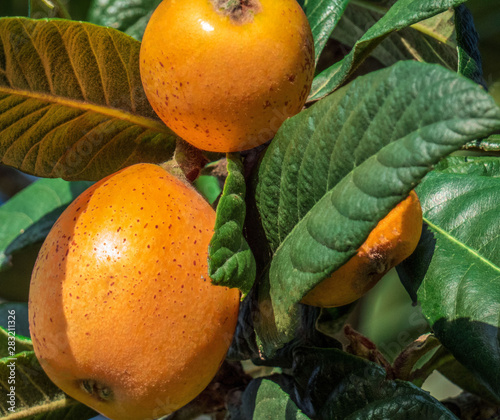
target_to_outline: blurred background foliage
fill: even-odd
[[[403,348],[420,335],[430,331],[421,314],[418,306],[414,306],[398,279],[396,272],[392,270],[375,288],[362,299],[348,321],[359,331],[369,337],[390,361]],[[480,40],[479,46],[483,61],[484,77],[490,92],[500,105],[500,0],[470,0],[466,4],[472,12]],[[29,184],[33,179],[0,164],[0,204]],[[458,394],[460,390],[435,371],[423,386],[439,399]],[[0,16],[28,16],[28,0],[0,0]],[[66,6],[71,17],[76,20],[87,20],[90,3],[100,0],[61,0]],[[209,191],[206,195],[210,202],[214,202],[220,190],[220,186],[214,184],[214,179],[208,179],[206,186],[198,185],[196,187]],[[198,184],[203,183],[204,179],[199,178]]]

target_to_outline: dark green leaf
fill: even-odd
[[[138,40],[142,39],[143,34],[151,15],[162,0],[93,0],[88,13],[88,20],[93,23],[117,29],[124,32]]]
[[[258,180],[256,199],[268,241],[276,251],[270,268],[269,285],[262,288],[261,302],[269,299],[276,325],[275,333],[268,337],[269,325],[264,330],[256,325],[258,335],[271,349],[293,338],[297,312],[296,305],[308,291],[347,261],[355,252],[378,222],[402,199],[439,160],[472,139],[484,136],[500,127],[500,110],[489,96],[477,85],[438,66],[412,62],[403,62],[397,65],[357,79],[349,85],[285,123],[267,150],[257,174]]]
[[[313,0],[305,2],[304,10],[308,18],[314,38],[315,58],[316,65],[318,63],[318,59],[326,44],[330,35],[341,18],[348,4],[349,0]]]
[[[456,71],[458,60],[453,20],[454,16],[453,10],[446,11],[409,27],[393,32],[385,39],[370,54],[385,66],[389,66],[401,60],[416,60],[424,62],[440,64],[451,70]],[[343,16],[332,35],[336,39],[345,45],[353,47],[371,25],[372,27],[389,9],[376,3],[351,2],[347,8]]]
[[[403,282],[414,298],[418,297],[424,315],[442,344],[488,388],[496,397],[500,398],[500,286],[498,280],[500,276],[500,225],[497,220],[500,209],[500,167],[495,164],[496,175],[490,172],[483,176],[484,161],[479,159],[473,163],[463,163],[469,170],[462,171],[431,172],[417,189],[422,205],[425,221],[435,237],[420,245],[401,273]],[[477,172],[470,170],[470,165],[480,168]]]
[[[375,420],[444,419],[456,420],[455,416],[426,392],[408,382],[387,379],[387,372],[379,365],[335,349],[302,348],[296,351],[293,372],[295,381],[297,404],[307,414],[313,418],[329,420],[359,419],[360,420],[371,419]]]
[[[269,377],[254,379],[246,388],[242,396],[242,404],[240,407],[231,409],[231,419],[238,420],[271,419],[282,420],[305,420],[309,419],[296,405],[290,397],[293,383],[291,378],[283,375],[275,375]]]
[[[70,180],[97,180],[122,168],[138,162],[160,163],[173,158],[177,138],[157,117],[150,106],[143,90],[139,72],[139,53],[140,43],[116,30],[86,23],[61,20],[34,20],[23,18],[2,18],[0,24],[0,161],[28,173],[44,177],[59,177]]]
[[[500,161],[497,157],[479,156],[450,156],[442,161],[436,166],[435,170],[445,173],[449,173],[464,174],[482,176],[494,176],[498,177],[500,172]]]
[[[42,241],[24,246],[20,249],[12,251],[8,250],[8,262],[6,266],[0,270],[0,298],[10,301],[23,302],[27,302],[29,297],[29,289],[31,276],[34,265],[43,242]],[[16,247],[16,241],[13,241],[13,246]]]
[[[467,143],[466,148],[469,149],[479,149],[488,152],[500,152],[500,134],[494,134],[482,140],[477,140]]]
[[[30,339],[24,336],[15,334],[13,329],[11,330],[7,327],[0,326],[0,358],[11,357],[18,353],[26,351],[33,351],[33,347],[32,343]],[[9,316],[7,312],[5,319],[7,320]]]
[[[475,28],[472,15],[465,5],[460,5],[455,10],[455,20],[458,48],[458,72],[473,81],[486,87],[483,75],[481,57],[478,45],[479,37]]]
[[[439,366],[438,371],[455,384],[464,390],[479,396],[492,403],[497,405],[500,404],[500,399],[491,394],[476,378],[472,373],[455,359],[453,359]]]
[[[254,327],[254,322],[259,322],[261,327],[265,328],[268,307],[261,305],[258,311],[256,306],[258,302],[255,295],[255,287],[241,304],[237,326],[231,346],[227,357],[232,360],[247,360],[251,359],[254,364],[261,366],[268,366],[284,368],[291,368],[293,361],[293,352],[296,347],[303,346],[325,348],[341,348],[341,344],[334,338],[328,335],[335,327],[335,320],[339,328],[345,315],[349,311],[347,307],[339,308],[339,311],[332,311],[329,317],[322,317],[323,325],[325,332],[318,328],[318,324],[321,312],[320,308],[304,305],[300,306],[300,324],[295,338],[269,357],[261,342],[257,343]],[[268,324],[271,329],[275,328],[274,322]],[[328,321],[329,325],[325,326]]]
[[[36,19],[47,18],[55,18],[72,19],[65,7],[61,0],[29,0],[29,17]]]
[[[449,8],[463,3],[466,0],[437,0],[431,2],[427,0],[399,0],[389,10],[376,24],[371,27],[355,45],[350,53],[341,61],[324,71],[314,79],[310,95],[308,100],[314,100],[322,98],[343,84],[354,71],[388,35],[395,31],[402,29],[443,12]]]
[[[237,287],[242,291],[242,299],[247,295],[254,283],[256,274],[256,263],[251,250],[243,235],[243,229],[246,213],[245,197],[246,191],[245,179],[243,173],[243,165],[239,157],[228,153],[227,160],[228,175],[226,179],[222,195],[218,204],[214,235],[210,241],[208,265],[209,274],[215,284],[232,288]]]
[[[39,248],[54,223],[65,208],[81,193],[93,183],[89,182],[69,182],[58,179],[43,179],[35,182],[23,190],[11,199],[0,208],[0,297],[12,300],[26,300],[31,273]]]
[[[41,419],[60,420],[87,420],[93,416],[98,415],[93,410],[69,397],[53,384],[43,371],[33,352],[24,352],[12,357],[0,359],[0,391],[3,397],[0,401],[0,416],[4,419]],[[15,412],[8,409],[12,407],[14,403]],[[16,383],[9,383],[13,378]],[[14,386],[14,391],[11,390],[10,386]],[[7,395],[13,393],[14,397]]]

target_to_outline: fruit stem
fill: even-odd
[[[233,23],[238,24],[243,24],[252,22],[255,14],[259,13],[262,9],[262,7],[259,0],[211,0],[216,11],[224,16],[228,16]]]

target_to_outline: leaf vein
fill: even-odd
[[[86,102],[87,99],[87,95],[83,86],[80,81],[76,71],[76,68],[73,61],[72,55],[70,52],[66,43],[66,39],[61,31],[60,25],[54,25],[56,24],[52,25],[54,26],[60,35],[62,40],[62,44],[67,54],[69,62],[73,71],[73,74],[78,84],[80,91],[81,95]]]

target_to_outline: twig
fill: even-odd
[[[412,376],[412,372],[417,362],[426,354],[440,345],[439,340],[432,334],[428,333],[420,336],[413,342],[408,345],[396,358],[393,363],[393,369],[395,377],[404,380],[411,380]]]

